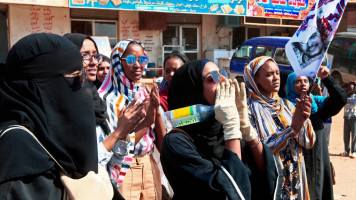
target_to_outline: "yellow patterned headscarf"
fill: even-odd
[[[262,56],[256,58],[249,63],[245,68],[244,73],[245,80],[249,90],[251,97],[255,98],[260,99],[265,102],[267,102],[272,105],[276,103],[274,99],[280,99],[278,98],[278,94],[276,91],[273,95],[273,98],[270,98],[266,97],[260,92],[258,87],[254,79],[254,77],[259,69],[268,61],[273,61],[277,66],[277,63],[270,57],[266,56]]]
[[[250,107],[251,112],[255,118],[258,125],[257,127],[264,129],[265,128],[267,129],[262,132],[272,132],[265,123],[266,116],[270,116],[273,118],[278,117],[283,125],[283,126],[287,127],[290,123],[291,118],[287,120],[285,116],[292,113],[285,114],[284,112],[291,112],[285,108],[283,101],[278,95],[278,91],[274,93],[272,98],[264,96],[260,91],[255,81],[254,77],[260,68],[269,60],[275,62],[271,57],[266,56],[262,56],[254,59],[245,67],[244,74],[245,79],[247,87],[248,87],[250,96],[249,95],[248,103]]]

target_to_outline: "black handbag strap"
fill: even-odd
[[[65,174],[68,174],[65,170],[58,162],[53,156],[42,144],[36,137],[32,132],[25,127],[20,125],[12,125],[10,126],[6,129],[1,131],[0,134],[1,132],[0,138],[4,135],[9,131],[13,130],[14,129],[20,129],[25,131],[31,135],[35,140],[45,151],[53,160],[61,169]]]

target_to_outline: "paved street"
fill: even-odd
[[[330,143],[329,147],[330,159],[333,164],[335,168],[336,174],[336,183],[334,186],[334,196],[335,200],[341,199],[342,200],[356,200],[356,159],[352,159],[348,157],[340,157],[338,154],[344,150],[343,139],[343,116],[344,112],[342,109],[339,114],[332,118],[332,125]]]

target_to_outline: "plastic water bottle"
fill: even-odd
[[[214,110],[214,106],[209,106],[200,104],[196,104],[196,105],[189,106],[169,111],[165,112],[166,122],[166,127],[169,129],[176,127],[178,127],[192,124],[204,121],[205,120],[209,117],[215,114]]]

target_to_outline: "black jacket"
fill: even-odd
[[[318,109],[316,113],[311,114],[310,119],[312,123],[316,136],[316,140],[314,145],[312,149],[304,149],[304,156],[306,167],[307,177],[310,196],[312,200],[328,200],[333,199],[333,187],[332,174],[329,155],[323,123],[331,117],[339,113],[347,101],[347,95],[344,89],[342,89],[340,85],[337,84],[331,76],[329,76],[322,81],[328,91],[329,95],[324,101],[324,106]]]
[[[225,149],[222,159],[218,160],[215,159],[211,160],[201,156],[190,138],[182,132],[174,130],[167,134],[164,139],[161,157],[161,161],[163,169],[168,180],[174,191],[174,195],[173,199],[227,199],[241,199],[239,195],[228,177],[223,171],[221,165],[228,171],[234,179],[240,191],[243,195],[245,199],[273,199],[274,193],[278,197],[279,191],[275,192],[276,188],[282,188],[277,183],[277,178],[282,179],[278,175],[272,152],[265,146],[266,169],[267,173],[258,173],[253,160],[249,147],[242,142],[243,153],[244,163],[239,159],[237,155],[229,150]],[[281,180],[278,182],[281,184]]]

